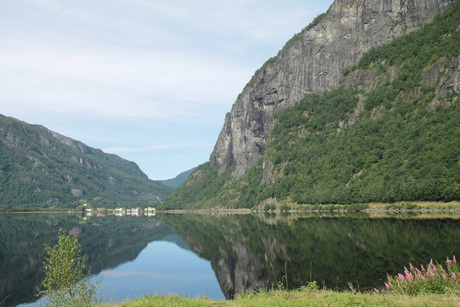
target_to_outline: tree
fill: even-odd
[[[40,291],[37,295],[47,295],[47,306],[92,306],[101,302],[97,295],[97,287],[91,283],[89,270],[85,273],[86,265],[84,257],[80,255],[82,249],[78,241],[77,236],[69,234],[63,229],[59,229],[58,236],[58,244],[52,247],[45,243],[45,250],[47,254],[44,265],[45,277],[43,281],[44,290]]]

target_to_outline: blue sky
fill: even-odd
[[[269,58],[276,55],[285,42],[307,25],[319,14],[326,12],[332,1],[294,0],[172,0],[165,1],[143,0],[0,0],[0,113],[33,124],[38,124],[91,146],[136,162],[151,180],[168,179],[208,160],[223,124],[225,115],[229,111],[236,98],[255,71]]]

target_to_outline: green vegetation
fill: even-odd
[[[456,1],[431,23],[416,31],[396,39],[390,44],[373,49],[364,55],[360,62],[346,71],[341,87],[320,95],[306,95],[296,106],[277,112],[275,126],[271,133],[264,156],[247,174],[237,180],[228,181],[213,191],[214,207],[253,208],[269,202],[278,204],[291,203],[316,205],[323,204],[383,203],[429,201],[449,202],[460,199],[460,148],[457,143],[460,137],[460,95],[455,86],[455,62],[460,53],[460,1]],[[216,168],[213,179],[201,178],[200,186],[189,185],[185,194],[179,188],[168,208],[179,208],[196,201],[190,197],[201,190],[202,185],[214,185],[222,176]],[[265,166],[265,176],[268,169],[270,180],[262,181]]]
[[[388,276],[388,281],[385,285],[386,289],[383,291],[390,293],[395,293],[407,295],[445,294],[454,294],[458,296],[460,293],[460,286],[459,282],[460,268],[454,255],[452,260],[447,259],[445,268],[439,263],[434,264],[433,259],[426,267],[421,264],[420,269],[416,268],[411,264],[409,264],[409,269],[404,268],[404,274],[399,273],[397,276]],[[382,292],[375,288],[375,292],[382,293]]]
[[[352,71],[357,69],[373,71],[378,87],[363,93],[357,86],[335,90],[321,96],[309,95],[293,108],[279,112],[276,118],[278,122],[271,134],[273,140],[268,146],[265,159],[274,164],[279,177],[275,182],[261,187],[258,199],[275,198],[279,200],[288,199],[298,203],[328,203],[343,204],[355,202],[386,202],[418,200],[449,201],[460,199],[460,148],[455,144],[460,137],[460,105],[452,102],[458,100],[459,93],[450,89],[445,96],[434,98],[436,80],[429,80],[423,76],[435,64],[448,65],[452,59],[460,55],[460,34],[458,30],[460,23],[459,1],[439,16],[430,24],[418,31],[394,40],[390,45],[378,47],[365,54],[359,63]],[[359,95],[361,95],[364,109],[359,116],[352,115],[357,109]],[[434,99],[447,102],[445,107],[429,108]],[[397,67],[397,77],[392,80],[388,71],[393,67]]]
[[[55,136],[48,130],[41,126],[30,125],[12,118],[0,116],[0,182],[0,210],[6,211],[42,208],[74,208],[80,204],[80,200],[85,199],[90,206],[114,208],[118,206],[155,205],[159,199],[164,199],[172,193],[173,189],[162,184],[148,179],[135,163],[123,159],[113,154],[105,154],[100,150],[89,147],[79,142],[60,136]],[[61,142],[58,138],[65,138]]]
[[[169,186],[173,188],[177,188],[183,184],[183,182],[185,182],[194,169],[195,168],[193,168],[189,170],[181,173],[174,178],[173,179],[163,180],[159,180],[159,182],[167,186]]]
[[[58,238],[58,243],[53,248],[49,245],[45,245],[45,249],[48,256],[45,259],[44,267],[45,277],[43,281],[43,285],[45,289],[39,292],[37,296],[47,295],[47,302],[46,306],[73,306],[77,307],[84,306],[93,306],[101,302],[97,295],[97,287],[91,283],[90,272],[86,269],[85,257],[81,255],[81,248],[76,235],[67,234],[64,229],[59,229]]]
[[[377,307],[388,306],[412,306],[414,307],[427,306],[439,307],[444,306],[458,306],[458,296],[440,295],[414,296],[402,295],[379,295],[351,292],[343,292],[341,293],[328,290],[312,290],[307,287],[294,291],[278,290],[266,291],[255,294],[251,293],[246,293],[231,301],[217,301],[205,298],[191,299],[174,295],[164,296],[148,296],[128,302],[105,305],[116,307],[146,307],[153,306],[157,307],[176,306],[194,306],[198,307],[205,306],[234,307],[251,306],[255,307],[276,306],[318,306],[316,307],[359,306]]]
[[[225,186],[226,182],[230,181],[232,169],[227,169],[224,173],[219,173],[219,170],[209,162],[208,162],[197,167],[192,174],[178,190],[174,193],[163,203],[156,207],[160,209],[173,209],[177,200],[187,199],[187,204],[182,208],[187,209],[205,209],[215,207],[216,202],[222,204],[221,198],[218,198],[219,194]]]

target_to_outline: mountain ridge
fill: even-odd
[[[162,180],[158,180],[158,182],[160,182],[168,186],[175,188],[177,188],[183,184],[183,182],[185,182],[194,169],[193,167],[192,169],[182,172],[175,177],[170,179]]]
[[[0,208],[61,207],[61,208],[76,207],[82,200],[91,205],[110,207],[132,205],[153,205],[163,200],[170,195],[173,189],[162,184],[149,179],[134,162],[125,160],[114,154],[108,154],[46,128],[40,125],[31,125],[11,117],[0,115],[0,193],[2,200]]]

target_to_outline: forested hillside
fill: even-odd
[[[167,208],[182,207],[188,208],[209,207],[252,207],[269,202],[286,201],[300,203],[338,203],[413,201],[417,200],[444,201],[460,200],[460,104],[459,100],[460,40],[460,2],[456,1],[432,22],[421,29],[393,40],[390,44],[375,48],[365,54],[357,64],[345,70],[340,87],[320,95],[308,94],[294,107],[277,113],[266,150],[262,159],[241,178],[231,181],[232,168],[222,171],[208,163],[198,167],[185,184],[172,195],[163,206]]]
[[[181,173],[174,178],[165,180],[159,180],[159,182],[163,183],[163,184],[174,188],[178,188],[182,183],[186,181],[188,177],[194,169],[194,168],[187,171]]]
[[[0,210],[5,210],[21,208],[42,207],[70,208],[75,207],[84,202],[94,206],[107,207],[141,205],[153,205],[170,195],[173,189],[162,184],[148,179],[135,163],[123,159],[113,154],[106,154],[101,151],[47,129],[43,126],[31,125],[13,118],[0,115]]]

